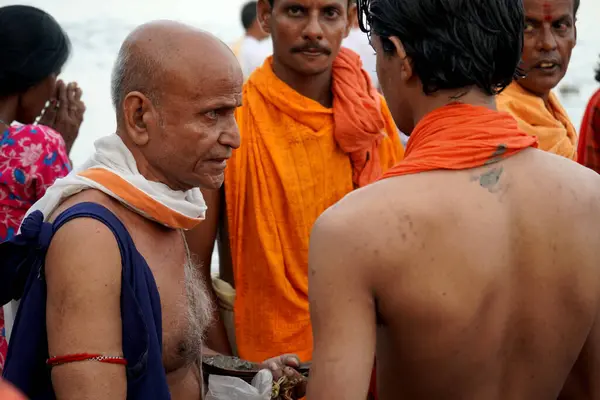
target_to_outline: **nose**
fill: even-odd
[[[323,39],[323,30],[321,26],[318,13],[312,13],[308,16],[306,24],[303,31],[303,39],[310,41],[319,41]]]
[[[539,46],[543,51],[548,52],[555,50],[557,47],[557,42],[553,32],[551,26],[545,24],[543,28],[540,31]]]
[[[232,114],[226,121],[224,125],[220,136],[219,137],[219,142],[221,145],[236,149],[240,147],[241,138],[240,137],[240,133],[234,116]]]

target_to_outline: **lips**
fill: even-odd
[[[544,60],[535,64],[534,68],[547,71],[553,70],[559,67],[560,65],[558,61],[554,60]]]
[[[305,49],[301,51],[301,53],[306,55],[313,56],[323,55],[327,53],[321,49],[314,49],[308,48],[310,49]]]

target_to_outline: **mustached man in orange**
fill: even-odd
[[[309,237],[313,224],[322,212],[353,190],[373,182],[403,157],[403,149],[391,113],[364,71],[358,55],[339,46],[351,27],[350,20],[356,17],[356,6],[348,0],[259,0],[258,17],[263,29],[272,35],[274,55],[252,74],[244,87],[242,105],[235,113],[241,136],[241,145],[228,162],[223,192],[205,193],[209,211],[206,221],[188,236],[190,246],[204,264],[205,278],[210,276],[210,259],[217,227],[221,226],[220,258],[221,278],[235,286],[235,301],[233,305],[235,340],[238,356],[256,362],[282,354],[294,353],[303,361],[311,361],[313,347],[308,298],[308,257]],[[217,323],[207,337],[208,347],[224,353],[231,351],[223,325]]]
[[[330,399],[365,400],[374,356],[377,360],[378,399],[504,399],[590,399],[600,394],[600,229],[600,178],[596,173],[565,158],[536,149],[537,139],[521,131],[511,115],[496,111],[494,95],[511,83],[521,57],[524,17],[522,0],[360,0],[359,13],[376,51],[379,81],[398,127],[410,135],[404,160],[386,172],[381,180],[348,195],[319,218],[311,234],[309,264],[309,296],[314,335],[314,350],[307,395],[310,400]]]
[[[565,110],[552,90],[556,87],[566,74],[577,36],[576,23],[576,16],[581,0],[524,0],[525,17],[524,42],[521,67],[527,75],[517,80],[507,87],[497,98],[497,106],[499,110],[509,112],[518,122],[522,131],[538,138],[539,148],[572,159],[577,159],[577,132]]]

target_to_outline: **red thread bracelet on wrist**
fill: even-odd
[[[120,356],[106,356],[101,354],[87,353],[78,353],[69,355],[52,357],[46,361],[47,365],[52,366],[75,362],[84,361],[96,361],[104,363],[123,365],[127,365],[127,362],[125,358]]]

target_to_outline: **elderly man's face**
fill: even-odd
[[[575,16],[574,11],[574,0],[524,0],[526,18],[523,54],[524,68],[527,74],[526,78],[518,80],[522,87],[539,96],[546,97],[565,75],[576,40]]]
[[[240,144],[240,136],[234,116],[234,110],[241,105],[243,76],[234,55],[214,55],[204,56],[205,60],[191,65],[180,65],[165,85],[165,92],[161,95],[157,106],[162,121],[153,129],[159,131],[152,135],[160,138],[146,151],[152,153],[150,157],[172,184],[174,189],[186,190],[195,187],[210,189],[219,188],[223,183],[226,164],[232,153]]]

